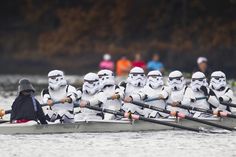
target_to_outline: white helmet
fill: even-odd
[[[182,72],[181,72],[177,70],[174,71],[169,74],[168,80],[168,84],[171,88],[173,90],[182,90],[184,88],[185,82]]]
[[[226,81],[226,75],[221,71],[216,71],[211,74],[210,87],[211,88],[215,90],[224,90],[227,84]]]
[[[154,71],[150,71],[147,76],[147,85],[148,85],[152,88],[156,89],[157,88],[163,86],[164,82],[163,84],[163,78],[161,72],[157,70],[152,70]]]
[[[115,85],[115,80],[114,73],[110,70],[109,70],[103,69],[105,70],[100,70],[98,73],[98,75],[100,83],[100,87],[103,88],[106,86],[111,85]]]
[[[143,69],[139,67],[135,67],[131,69],[127,79],[127,82],[133,85],[134,86],[139,87],[143,87],[146,83],[146,79],[145,74]]]
[[[66,86],[67,85],[67,81],[65,79],[64,72],[59,70],[53,70],[49,72],[48,75],[48,79],[49,87],[54,90],[56,90],[63,86]]]
[[[192,76],[190,85],[192,90],[196,92],[196,91],[200,91],[200,87],[203,86],[208,86],[208,85],[205,74],[201,72],[197,71],[199,72],[195,72]]]
[[[99,78],[97,74],[95,73],[89,73],[85,75],[84,78],[83,89],[82,87],[83,92],[84,92],[90,95],[94,95],[95,93],[99,91],[100,87],[99,89]]]

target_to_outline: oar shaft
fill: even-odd
[[[0,124],[9,122],[9,120],[0,120]]]
[[[157,100],[161,100],[161,99],[157,97],[158,98],[152,98],[145,100],[145,102],[149,102]]]
[[[159,100],[163,100],[158,97],[155,98],[151,98],[144,101],[147,102],[149,102]],[[196,97],[195,99],[196,101],[206,99],[208,98],[204,96],[205,97]],[[236,105],[235,104],[235,106],[236,106]]]
[[[145,117],[133,114],[131,114],[131,116],[133,119],[145,121],[157,124],[173,127],[181,129],[185,129],[186,130],[198,132],[202,131],[203,130],[187,127],[183,126],[178,124],[170,123],[154,119],[146,118]],[[127,118],[130,116],[128,116],[129,114],[128,113],[116,111],[108,109],[104,109],[99,107],[87,105],[83,106],[86,107],[86,108],[94,110],[103,112],[112,114],[117,115],[119,115]],[[78,105],[77,103],[76,105]]]
[[[197,118],[191,117],[187,115],[182,114],[177,112],[174,116],[183,118],[194,121],[200,123],[205,124],[211,126],[217,127],[223,129],[229,130],[231,131],[235,129],[233,128],[229,128],[231,127],[224,126],[214,123],[204,120],[199,119]],[[169,114],[171,114],[171,111],[165,109],[159,108],[158,107],[149,105],[141,102],[133,101],[132,103],[138,106],[141,106],[142,107],[151,109],[157,111]]]
[[[139,116],[139,120],[147,121],[150,122],[159,124],[168,126],[182,129],[196,132],[200,132],[202,130],[193,128],[188,127],[173,123],[169,123],[162,121],[154,119],[146,118],[142,116]]]
[[[5,110],[5,115],[8,114],[10,114],[12,110]],[[61,101],[56,101],[52,103],[54,104],[52,105],[57,104],[61,103]],[[46,102],[45,104],[41,104],[41,107],[48,106],[48,104]]]
[[[214,123],[204,120],[203,120],[196,118],[188,116],[185,116],[185,119],[191,120],[197,122],[211,126],[223,129],[231,131],[236,130],[233,128],[222,125]]]
[[[227,106],[233,107],[236,108],[236,104],[224,102],[220,102],[220,104]]]

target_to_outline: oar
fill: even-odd
[[[221,125],[207,121],[196,118],[186,115],[182,113],[177,112],[173,112],[165,109],[159,108],[155,106],[150,105],[140,102],[136,101],[132,101],[132,103],[138,106],[151,109],[157,111],[169,114],[173,116],[178,117],[185,119],[190,120],[204,124],[215,127],[228,130],[231,131],[236,130],[233,128]]]
[[[219,111],[215,112],[209,109],[204,109],[191,106],[189,106],[177,104],[177,105],[173,107],[176,107],[182,108],[184,109],[197,111],[211,114],[215,115],[219,117],[225,117],[232,118],[236,118],[236,115],[233,115],[233,114],[221,111]],[[174,106],[173,105],[168,103],[168,105]]]
[[[8,114],[10,114],[12,110],[6,110],[4,111],[5,115]],[[9,120],[0,120],[0,124],[2,123],[11,122]],[[52,105],[57,104],[62,102],[60,101],[56,101],[52,103]],[[41,107],[48,106],[48,105],[46,102],[45,104],[41,104]]]
[[[236,108],[236,104],[225,102],[221,102],[219,103],[225,106],[228,106]]]
[[[151,98],[143,101],[148,102],[149,102],[157,100],[163,100],[161,98],[157,97],[155,98]],[[208,98],[204,96],[205,97],[199,97],[195,98],[196,101],[206,99]]]
[[[190,131],[199,132],[205,131],[201,129],[197,129],[184,126],[178,124],[170,123],[154,119],[146,118],[142,116],[128,113],[126,112],[121,112],[108,109],[106,109],[94,106],[86,105],[82,107],[87,107],[86,108],[94,110],[103,112],[116,115],[119,115],[126,118],[130,118],[131,117],[132,119],[144,121],[153,123],[163,125],[177,128],[186,130]],[[76,104],[76,107],[79,107],[79,105],[80,104]],[[81,107],[83,106],[80,106]]]
[[[12,110],[11,109],[9,110],[5,110],[5,115],[8,114],[10,114]],[[53,102],[53,106],[55,104],[61,103],[61,101],[57,101]],[[48,104],[46,102],[45,104],[41,104],[41,107],[48,106]]]
[[[8,120],[0,120],[0,125],[2,123],[6,123],[10,121]]]

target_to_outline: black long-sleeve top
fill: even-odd
[[[35,99],[35,103],[37,108],[37,112],[36,110],[35,112],[34,105],[33,101],[31,95],[24,95],[20,94],[15,100],[12,105],[12,109],[11,113],[10,122],[14,121],[15,120],[23,120],[21,119],[29,120],[33,120],[37,121],[39,120],[41,124],[47,124],[46,118],[41,106],[39,102],[34,98],[33,99]]]

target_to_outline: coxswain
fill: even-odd
[[[35,90],[34,88],[28,79],[24,78],[19,81],[18,90],[18,95],[14,102],[13,103],[11,108],[12,108],[11,112],[10,121],[12,123],[26,123],[31,122],[41,124],[47,124],[46,118],[41,106],[34,96]]]

